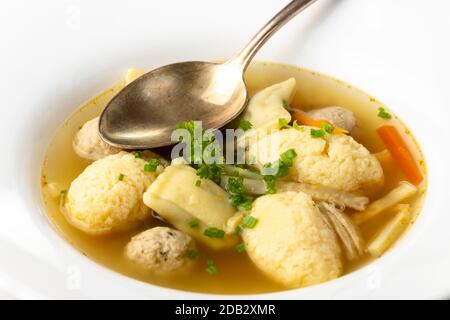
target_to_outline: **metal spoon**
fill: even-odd
[[[177,124],[184,121],[197,120],[202,122],[203,128],[219,128],[236,118],[243,110],[248,100],[247,89],[243,79],[243,75],[250,62],[257,52],[274,33],[295,16],[317,0],[294,0],[283,9],[259,31],[246,47],[231,59],[224,63],[196,62],[185,62],[168,65],[149,72],[127,86],[112,99],[101,114],[99,126],[100,135],[106,142],[114,146],[126,149],[144,149],[165,146],[175,143],[171,139],[171,135]]]

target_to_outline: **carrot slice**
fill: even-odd
[[[326,124],[332,124],[327,121],[328,120],[318,120],[311,118],[307,116],[301,111],[299,111],[295,110],[292,114],[294,119],[304,125],[321,128],[322,126]],[[349,132],[346,130],[341,128],[335,127],[334,126],[333,134],[338,134],[343,133],[347,134]]]
[[[400,168],[404,173],[408,180],[415,185],[420,184],[423,180],[423,176],[421,172],[413,157],[407,147],[405,142],[400,135],[397,129],[393,126],[389,125],[386,125],[381,127],[377,130],[378,134],[382,140],[386,147],[391,153],[395,161]]]

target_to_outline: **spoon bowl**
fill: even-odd
[[[164,66],[144,75],[124,88],[119,94],[114,97],[102,114],[99,127],[102,138],[112,145],[128,149],[144,149],[148,147],[160,147],[172,144],[171,135],[177,124],[182,122],[191,120],[202,121],[202,125],[206,128],[219,128],[237,117],[245,106],[248,98],[246,86],[243,80],[242,71],[239,65],[232,63],[185,62]]]

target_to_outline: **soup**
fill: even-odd
[[[163,169],[163,159],[157,161],[158,173],[150,160],[146,158],[146,170],[153,173],[148,200],[156,214],[148,214],[136,223],[121,230],[94,234],[68,219],[67,190],[75,194],[73,182],[93,161],[81,158],[73,149],[73,139],[86,122],[98,116],[111,98],[126,85],[124,81],[100,94],[77,110],[57,131],[48,148],[42,169],[42,194],[49,218],[60,234],[84,255],[104,266],[122,274],[151,284],[188,291],[225,294],[245,294],[271,292],[306,286],[332,279],[360,268],[382,255],[415,220],[421,209],[426,189],[426,171],[424,158],[410,130],[389,110],[375,99],[343,82],[305,69],[272,63],[254,62],[245,74],[250,96],[293,77],[292,101],[282,101],[292,119],[276,118],[279,127],[275,131],[285,131],[316,143],[320,140],[329,139],[329,145],[351,139],[362,145],[371,157],[361,163],[374,162],[375,169],[369,166],[357,179],[341,185],[341,180],[323,179],[312,175],[313,170],[301,171],[307,164],[303,159],[302,149],[279,150],[289,159],[283,163],[281,156],[261,162],[258,168],[257,162],[227,177],[228,183],[222,184],[223,191],[235,196],[235,207],[227,225],[238,226],[238,234],[207,223],[197,217],[189,222],[177,236],[190,244],[185,246],[189,266],[178,272],[152,272],[130,259],[130,241],[134,238],[134,254],[146,254],[145,243],[134,237],[144,231],[166,226],[172,229],[159,229],[162,233],[177,229],[177,222],[155,196],[158,180],[170,178],[168,168],[175,168],[172,176],[180,174],[173,164]],[[277,257],[272,248],[264,251],[269,245],[262,235],[273,226],[287,222],[286,230],[274,230],[274,242],[284,233],[293,235],[285,241],[297,244],[307,240],[298,238],[298,234],[308,234],[303,229],[291,230],[291,219],[296,222],[298,212],[310,212],[317,230],[312,237],[326,229],[329,235],[303,253],[302,262],[311,259],[312,270],[284,270],[275,275],[270,273],[286,261],[285,265],[297,265],[285,257]],[[357,122],[350,130],[339,132],[340,127],[309,112],[330,106],[339,106],[353,114]],[[232,178],[235,183],[247,182],[265,186],[273,185],[277,190],[267,190],[248,196],[228,189]],[[206,192],[219,186],[198,176],[198,167],[192,168],[184,164],[186,177],[197,171],[197,178],[189,188],[193,192]],[[266,162],[286,165],[288,171],[284,176],[277,173],[268,178],[262,174]],[[390,144],[392,130],[398,133],[413,163],[408,163],[404,154],[396,154],[396,144]],[[264,223],[273,217],[272,207],[283,208],[277,221],[270,224]],[[370,170],[376,171],[379,165],[382,176],[366,184]],[[115,179],[126,185],[132,173],[120,174]],[[312,276],[324,268],[334,275],[326,277]],[[238,124],[249,124],[249,131],[255,130],[256,120],[243,121]],[[222,245],[219,238],[232,239],[229,246]],[[317,247],[321,253],[327,251],[327,256],[316,256]],[[133,158],[144,158],[140,153],[134,152]],[[150,257],[137,257],[151,264]],[[324,190],[331,193],[326,195],[314,194]],[[130,188],[141,195],[147,191]],[[178,257],[174,260],[184,265],[183,258]],[[162,155],[168,156],[167,151],[156,150]],[[330,197],[337,201],[329,201],[320,197]],[[79,186],[80,192],[87,192],[83,186]],[[244,118],[252,119],[252,115],[244,114]],[[285,199],[293,202],[283,206]],[[389,128],[384,134],[379,128]],[[303,277],[297,279],[295,275],[303,273]],[[203,232],[191,231],[200,227]],[[156,208],[164,208],[163,212],[157,212]],[[246,147],[249,154],[253,145]],[[334,251],[327,249],[336,244]],[[191,209],[182,208],[186,214]],[[320,219],[314,216],[322,212]],[[163,256],[172,253],[160,252]],[[295,250],[294,257],[300,254]]]

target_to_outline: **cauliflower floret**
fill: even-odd
[[[149,216],[149,211],[143,203],[142,198],[144,192],[156,178],[162,167],[160,166],[156,172],[144,172],[146,161],[126,152],[121,152],[117,154],[108,156],[89,165],[72,183],[65,199],[64,209],[67,220],[74,226],[87,233],[96,235],[105,234],[133,227]]]
[[[166,227],[156,227],[145,231],[132,238],[126,248],[126,256],[133,262],[147,272],[157,274],[166,274],[171,272],[178,271],[192,265],[192,261],[188,256],[189,250],[193,250],[194,246],[194,242],[190,236],[182,232]]]
[[[287,80],[264,89],[252,97],[248,105],[240,118],[251,122],[253,129],[259,129],[268,132],[273,129],[279,129],[278,119],[283,118],[290,122],[291,116],[289,112],[284,107],[284,101],[288,104],[291,100],[294,92],[296,81],[293,77]]]
[[[290,149],[294,149],[297,155],[289,172],[288,178],[295,181],[308,183],[332,188],[345,191],[354,191],[383,182],[383,171],[379,162],[364,146],[358,143],[350,136],[339,134],[328,134],[321,138],[312,138],[310,127],[302,126],[299,130],[292,128],[282,130],[263,137],[250,145],[248,153],[249,158],[261,169],[264,164],[273,162],[279,159],[280,154]]]
[[[242,235],[245,243],[247,252],[254,263],[272,279],[290,288],[304,287],[324,282],[338,277],[342,274],[343,266],[340,247],[334,231],[322,220],[320,211],[315,205],[311,197],[301,192],[287,192],[278,194],[262,196],[255,201],[250,215],[259,220],[253,229],[245,229]]]
[[[328,107],[312,110],[306,113],[307,116],[317,120],[326,120],[332,124],[333,126],[341,128],[350,132],[353,130],[357,123],[356,117],[350,110],[337,106]]]
[[[98,128],[99,124],[99,116],[93,119],[86,122],[76,134],[73,140],[73,147],[78,156],[93,161],[98,160],[105,157],[109,155],[120,153],[120,149],[113,147],[102,140],[100,136]]]

